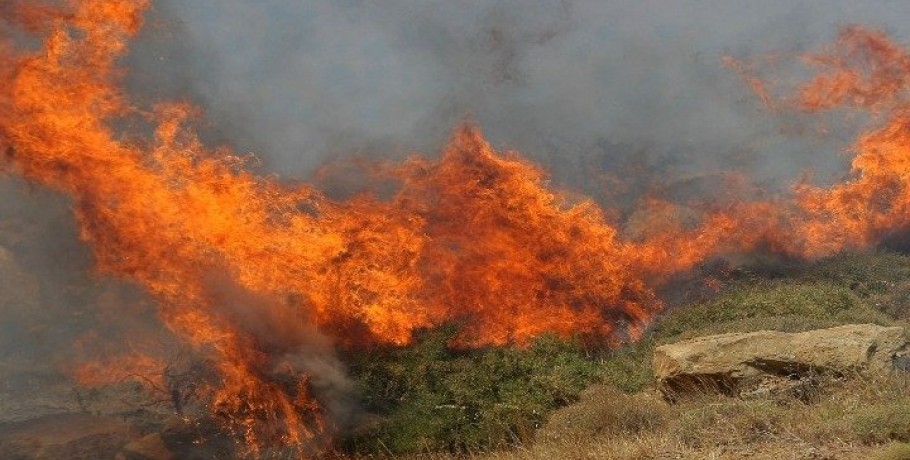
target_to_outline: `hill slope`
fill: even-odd
[[[430,332],[418,346],[405,350],[374,353],[352,365],[371,417],[343,446],[352,453],[393,457],[412,455],[446,458],[465,456],[496,459],[609,458],[871,458],[910,458],[908,446],[893,443],[910,442],[910,376],[887,375],[820,382],[809,401],[777,396],[747,400],[707,394],[675,404],[666,403],[652,387],[651,354],[654,346],[708,334],[770,330],[795,332],[853,323],[910,325],[910,256],[884,252],[871,254],[844,254],[811,264],[764,264],[725,272],[719,292],[709,300],[694,302],[670,309],[641,342],[611,351],[546,337],[527,350],[501,349],[461,352],[446,349],[446,331]]]

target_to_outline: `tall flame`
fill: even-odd
[[[827,189],[803,187],[798,189],[798,203],[810,216],[800,230],[807,240],[815,242],[809,253],[819,255],[844,247],[863,247],[871,245],[895,232],[907,231],[910,223],[910,97],[910,53],[890,40],[884,33],[855,27],[843,29],[834,47],[823,54],[810,57],[810,61],[825,70],[800,89],[799,107],[810,112],[843,106],[866,110],[875,118],[885,121],[882,126],[863,133],[853,147],[850,180]]]
[[[385,165],[379,173],[398,182],[397,192],[386,200],[364,193],[344,202],[331,200],[309,185],[284,183],[246,171],[245,160],[224,149],[207,148],[187,125],[197,113],[185,104],[161,104],[150,111],[133,105],[118,85],[123,73],[116,64],[139,29],[149,0],[70,0],[64,3],[12,2],[0,7],[0,20],[23,26],[4,33],[0,49],[0,137],[5,169],[72,196],[81,237],[93,249],[99,271],[140,284],[158,301],[160,318],[171,330],[211,358],[221,378],[211,392],[211,407],[253,451],[266,444],[308,445],[326,429],[322,409],[309,392],[309,377],[298,356],[321,333],[348,347],[377,343],[406,345],[416,330],[455,321],[463,327],[452,345],[467,347],[526,343],[544,333],[609,337],[622,333],[636,337],[662,307],[654,291],[669,278],[721,254],[749,251],[760,245],[795,256],[816,257],[844,249],[870,247],[891,231],[906,228],[910,201],[910,134],[906,99],[910,56],[880,33],[854,28],[844,31],[837,47],[813,60],[831,71],[808,83],[801,92],[804,109],[819,110],[845,104],[886,114],[888,123],[858,140],[851,180],[828,189],[798,185],[794,200],[740,203],[721,209],[704,209],[695,229],[673,219],[674,206],[655,199],[647,202],[648,230],[635,239],[626,238],[598,205],[548,188],[544,171],[515,153],[497,153],[471,123],[458,128],[438,161],[416,156],[398,165]],[[31,52],[13,30],[44,32],[43,47]],[[766,95],[760,80],[749,80]]]

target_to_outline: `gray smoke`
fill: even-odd
[[[75,386],[68,377],[75,366],[87,361],[127,353],[141,353],[159,356],[174,348],[177,343],[156,318],[154,305],[137,287],[96,275],[90,250],[79,239],[72,213],[70,200],[65,196],[28,184],[22,180],[0,175],[0,408],[0,424],[66,412],[80,412],[88,408],[74,393]]]
[[[655,185],[687,177],[735,169],[747,172],[757,183],[775,189],[786,187],[806,169],[814,169],[820,182],[836,179],[846,168],[846,159],[839,153],[853,135],[844,125],[825,138],[783,132],[780,118],[763,110],[734,73],[722,67],[722,56],[749,58],[772,52],[800,53],[832,40],[841,25],[856,23],[885,29],[902,41],[910,4],[895,0],[834,0],[821,2],[724,0],[626,1],[562,0],[448,1],[226,0],[158,0],[150,29],[130,61],[133,87],[145,95],[187,98],[206,109],[214,139],[260,155],[267,170],[289,178],[303,176],[326,160],[353,154],[392,157],[416,151],[434,155],[461,118],[473,116],[496,146],[517,149],[550,167],[557,182],[598,194],[592,174],[626,174],[625,170],[648,171],[637,180]]]

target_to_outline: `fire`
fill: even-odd
[[[0,8],[0,20],[44,36],[41,49],[29,51],[11,31],[0,45],[0,141],[6,170],[70,195],[83,240],[93,249],[100,272],[141,284],[157,301],[159,316],[169,329],[209,358],[220,376],[209,390],[209,408],[254,452],[271,445],[313,446],[332,428],[309,385],[314,376],[301,357],[323,334],[345,348],[374,344],[406,345],[418,329],[454,322],[462,327],[452,346],[524,345],[543,333],[607,338],[638,335],[663,306],[654,291],[669,279],[715,257],[764,247],[798,257],[818,257],[848,248],[870,247],[894,231],[906,229],[910,199],[910,136],[907,97],[910,56],[880,33],[849,28],[830,52],[811,59],[826,70],[801,90],[802,109],[819,110],[846,104],[885,116],[885,126],[864,135],[856,145],[852,176],[829,190],[799,184],[792,199],[749,202],[698,210],[695,226],[681,221],[674,205],[653,197],[643,203],[646,230],[633,239],[596,203],[548,188],[544,171],[515,152],[498,153],[471,123],[457,129],[438,160],[419,157],[379,167],[375,175],[397,182],[397,191],[386,200],[366,193],[345,201],[332,201],[313,187],[255,175],[245,168],[246,161],[224,148],[207,148],[189,127],[197,112],[185,104],[163,103],[151,109],[134,106],[119,86],[123,71],[116,64],[139,29],[148,0],[70,0],[61,6],[10,3]],[[749,83],[770,106],[766,85],[750,77]],[[156,365],[138,358],[120,367],[137,368]]]
[[[823,54],[811,57],[811,61],[825,70],[801,89],[799,104],[803,110],[816,111],[844,106],[868,111],[874,118],[884,120],[883,125],[862,134],[852,149],[854,153],[849,180],[828,189],[803,187],[798,190],[799,205],[810,215],[801,231],[807,239],[819,242],[810,252],[815,255],[844,247],[867,247],[892,233],[907,230],[910,216],[910,103],[907,96],[910,85],[910,52],[890,41],[882,32],[850,27],[841,33],[835,47]]]

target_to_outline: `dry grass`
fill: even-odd
[[[828,445],[819,447],[787,441],[770,441],[757,444],[738,446],[719,446],[708,448],[695,448],[679,443],[671,437],[663,436],[650,436],[639,438],[601,438],[584,442],[556,442],[540,444],[525,448],[518,448],[510,451],[485,454],[476,454],[457,457],[440,454],[406,457],[412,460],[563,460],[600,459],[625,460],[676,459],[706,460],[710,459],[731,460],[748,458],[755,459],[793,460],[802,459],[827,459],[868,460],[873,454],[874,448],[869,446],[855,445],[833,441]],[[894,460],[900,457],[887,459]]]
[[[888,445],[887,445],[875,454],[875,460],[910,460],[910,444],[906,443],[893,443]]]
[[[667,403],[650,391],[629,395],[606,386],[595,386],[586,391],[579,402],[554,412],[549,421],[538,433],[536,442],[506,451],[455,455],[436,453],[407,457],[412,459],[443,460],[467,459],[488,460],[635,459],[737,459],[741,458],[808,459],[910,459],[910,445],[894,441],[910,441],[910,375],[857,376],[846,380],[832,380],[820,384],[820,395],[808,403],[780,397],[748,400],[708,394],[696,395],[674,404]]]
[[[626,394],[612,387],[601,385],[596,385],[589,388],[583,393],[579,402],[555,411],[551,416],[547,424],[538,431],[536,437],[538,441],[551,441],[577,442],[581,440],[607,436],[620,436],[633,437],[655,432],[666,427],[670,416],[670,406],[663,402],[655,392],[644,392],[632,395]]]

